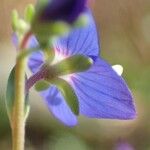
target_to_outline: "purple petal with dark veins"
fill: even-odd
[[[44,58],[43,53],[42,51],[36,51],[38,52],[33,52],[32,55],[30,55],[28,63],[29,68],[30,68],[33,73],[37,72],[44,62]],[[32,36],[29,41],[28,43],[28,47],[31,48],[36,48],[38,46],[38,42],[34,36]]]
[[[55,86],[51,86],[50,88],[42,92],[41,93],[42,97],[44,98],[49,109],[56,118],[66,125],[72,127],[70,126],[75,126],[77,123],[77,119],[76,117],[71,110],[67,104],[63,97],[59,91]]]
[[[89,19],[89,23],[84,27],[76,28],[73,30],[72,30],[70,34],[63,38],[60,38],[56,44],[56,49],[61,53],[65,55],[71,55],[80,54],[85,55],[98,56],[99,52],[99,42],[96,27],[93,17],[90,11],[91,10],[87,10],[87,15]]]
[[[74,29],[72,31],[67,37],[61,38],[56,42],[54,46],[55,48],[60,54],[64,55],[73,56],[71,55],[81,54],[86,56],[95,57],[95,56],[97,57],[99,53],[99,47],[97,34],[96,27],[93,17],[90,11],[90,10],[87,11],[87,15],[89,18],[89,23],[87,26]],[[32,72],[37,72],[44,60],[43,55],[43,53],[38,51],[32,54],[29,59],[28,65]],[[34,48],[38,46],[38,43],[35,37],[31,37],[31,38],[29,41],[28,45],[30,48]]]
[[[77,94],[80,105],[80,113],[88,117],[95,118],[100,118],[121,119],[131,119],[135,118],[136,114],[132,96],[126,84],[123,79],[119,76],[117,74],[112,68],[111,66],[107,64],[104,60],[97,58],[97,59],[91,68],[87,71],[82,73],[78,73],[72,76],[72,80],[71,85],[72,85],[74,89],[76,94]]]
[[[68,126],[73,126],[77,124],[77,119],[75,115],[73,114],[71,110],[66,103],[63,97],[56,87],[55,86],[51,86],[50,88],[46,90],[41,92],[42,97],[44,98],[49,109],[55,117],[63,123]],[[30,56],[28,64],[29,67],[33,73],[36,73],[44,62],[43,55],[44,54],[40,51],[36,52],[35,52]],[[34,36],[32,37],[29,42],[28,45],[30,48],[34,48],[38,46],[38,43]]]

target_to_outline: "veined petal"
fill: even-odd
[[[44,98],[49,109],[55,117],[63,123],[68,126],[75,126],[77,123],[77,119],[75,115],[73,113],[69,107],[61,94],[58,89],[54,86],[53,86],[48,89],[42,92],[41,93],[42,97]]]
[[[78,97],[80,105],[80,113],[88,117],[99,118],[123,119],[133,119],[135,116],[135,108],[133,103],[133,99],[129,89],[124,81],[112,68],[112,67],[103,60],[97,58],[93,66],[87,71],[82,73],[78,73],[72,77],[71,83]]]
[[[57,41],[56,46],[57,51],[64,55],[71,55],[80,54],[85,55],[98,56],[99,52],[99,42],[97,34],[96,26],[92,15],[90,11],[91,10],[87,10],[87,13],[86,11],[89,20],[88,24],[84,27],[76,28],[69,33],[70,34],[63,38],[61,38]]]
[[[31,56],[29,58],[28,65],[32,72],[34,73],[38,71],[41,66],[44,62],[44,59],[43,52],[39,50],[40,51],[34,52],[33,52]],[[38,46],[38,42],[34,36],[32,36],[29,41],[28,43],[28,47],[32,48],[36,48]]]
[[[54,47],[56,54],[65,58],[66,56],[70,56],[78,54],[81,54],[85,56],[97,57],[99,52],[99,47],[97,34],[96,27],[93,17],[89,9],[87,12],[86,12],[89,19],[89,22],[87,26],[73,29],[70,34],[65,37],[59,39],[54,43]],[[43,53],[42,51],[37,51],[39,52],[35,52],[30,56],[29,60],[28,65],[32,72],[37,72],[44,60]],[[38,43],[35,37],[34,36],[29,40],[28,47],[33,48],[37,47],[38,45]]]
[[[75,115],[73,113],[69,107],[61,94],[55,86],[52,86],[46,90],[41,92],[42,97],[44,98],[49,109],[55,117],[63,123],[68,126],[75,126],[77,123],[77,119]],[[37,51],[32,54],[29,59],[28,64],[29,67],[33,73],[37,72],[41,66],[44,62],[43,52],[41,51]],[[31,37],[31,39],[29,41],[28,45],[30,48],[34,48],[39,45],[35,37]]]

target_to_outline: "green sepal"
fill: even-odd
[[[50,85],[48,81],[44,80],[39,80],[41,81],[36,82],[35,86],[34,86],[36,91],[41,91],[45,90],[50,87]]]
[[[10,73],[7,84],[6,95],[6,103],[7,111],[10,119],[11,121],[11,116],[13,112],[13,107],[15,99],[15,66]],[[25,119],[27,118],[29,111],[30,108],[29,103],[29,94],[27,93],[25,97],[25,105],[24,109],[25,113]],[[25,78],[27,78],[26,76]]]
[[[22,35],[27,31],[28,31],[29,27],[30,28],[28,23],[24,20],[20,18],[19,17],[17,10],[13,10],[12,13],[12,27],[13,31],[18,33]]]
[[[60,78],[56,78],[54,79],[49,81],[49,83],[50,83],[57,86],[57,87],[60,91],[66,101],[68,105],[71,109],[72,111],[75,115],[79,115],[79,106],[78,99],[74,91],[70,85],[69,83],[64,80]]]
[[[51,30],[52,34],[57,36],[61,36],[69,32],[71,28],[70,29],[70,25],[65,22],[61,21],[60,21],[53,23],[49,26],[51,26]]]
[[[80,15],[73,25],[75,25],[73,26],[79,28],[80,27],[84,27],[88,24],[89,20],[87,15],[85,14],[81,14],[83,15]]]
[[[49,64],[54,60],[55,55],[55,51],[53,49],[52,44],[49,45],[52,45],[47,48],[43,49],[44,54],[45,62]],[[52,42],[51,41],[51,43],[52,43]]]
[[[68,23],[61,21],[42,21],[40,17],[42,14],[42,13],[49,2],[49,0],[38,0],[35,7],[35,13],[32,24],[31,25],[31,30],[35,35],[38,40],[39,44],[44,48],[49,47],[50,44],[51,46],[51,39],[57,37],[62,36],[70,31],[71,27]]]
[[[65,75],[74,73],[81,72],[88,70],[91,66],[93,62],[92,59],[82,55],[76,55],[69,57],[65,59],[54,65],[53,66],[53,67],[59,76],[61,75]]]
[[[12,27],[13,31],[16,31],[18,27],[19,17],[17,10],[13,10],[12,13],[11,22],[12,20]]]
[[[63,36],[68,33],[71,29],[71,26],[68,24],[62,21],[60,21],[49,23],[45,22],[41,22],[37,20],[34,20],[31,26],[31,30],[36,36],[40,45],[49,45],[51,39],[55,37],[62,36]]]
[[[31,23],[33,21],[35,13],[35,7],[31,4],[30,4],[26,7],[25,11],[24,16],[26,22]]]

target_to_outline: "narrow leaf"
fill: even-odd
[[[9,114],[10,115],[12,111],[14,101],[15,93],[15,89],[14,91],[15,87],[15,80],[14,82],[15,74],[15,67],[14,67],[11,72],[9,76],[7,85],[6,94],[6,102],[7,110]]]

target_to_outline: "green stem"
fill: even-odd
[[[25,89],[25,73],[24,75],[25,69],[25,61],[23,60],[19,60],[16,65],[15,76],[15,101],[13,110],[12,123],[12,130],[13,146],[13,150],[24,150],[24,146],[25,128],[25,122],[24,115],[25,117],[24,111]]]
[[[25,136],[25,115],[24,111],[25,95],[25,77],[26,59],[24,58],[20,58],[22,59],[17,59],[16,65],[15,76],[15,98],[13,110],[12,119],[12,124],[11,122],[12,130],[12,136],[13,150],[24,150]],[[22,50],[24,49],[29,38],[31,34],[27,33],[24,38],[20,47],[20,50]]]

